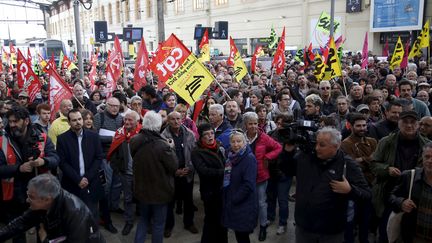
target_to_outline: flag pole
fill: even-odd
[[[224,93],[229,99],[230,101],[232,99],[227,92],[215,78],[214,83],[215,81],[218,86]]]

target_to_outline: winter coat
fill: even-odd
[[[193,164],[200,178],[200,189],[201,199],[205,200],[212,198],[216,195],[220,195],[222,192],[222,187],[224,172],[225,156],[225,152],[222,146],[218,144],[218,148],[216,152],[209,149],[205,148],[198,144],[192,152],[191,156]]]
[[[230,183],[231,184],[223,189],[223,207],[222,224],[226,227],[236,231],[245,232],[252,232],[257,225],[258,207],[258,203],[256,186],[257,164],[255,157],[248,146],[247,149],[238,162],[232,166]]]
[[[232,129],[233,129],[229,122],[226,120],[224,120],[222,124],[216,129],[215,134],[216,139],[221,142],[226,152],[227,151],[228,151],[230,147],[230,137]]]
[[[47,242],[63,236],[66,237],[64,243],[104,243],[105,240],[99,230],[98,225],[93,218],[92,214],[86,205],[78,198],[65,190],[61,190],[60,195],[55,198],[52,206],[48,211],[40,210],[34,211],[28,210],[21,216],[13,220],[6,226],[0,229],[0,242],[2,242],[28,230],[33,227],[37,227],[42,223],[47,234]]]
[[[134,196],[141,202],[149,204],[162,204],[171,202],[174,197],[174,176],[178,166],[178,161],[174,150],[158,132],[154,132],[146,129],[143,129],[131,139],[130,146],[131,155],[133,159],[134,183]]]
[[[301,151],[296,154],[295,157],[297,163],[296,184],[296,194],[295,217],[296,225],[307,231],[317,234],[338,234],[344,231],[347,220],[347,206],[349,200],[360,201],[370,200],[371,196],[371,192],[360,168],[349,156],[345,156],[343,152],[339,150],[333,159],[322,161],[317,158],[315,154],[306,153]],[[345,170],[345,176],[351,187],[351,191],[347,194],[334,193],[329,183],[333,180],[341,181]],[[346,163],[346,170],[343,168]]]
[[[278,156],[282,150],[282,146],[263,131],[259,130],[258,132],[258,136],[255,141],[254,151],[253,152],[256,158],[257,162],[257,183],[259,183],[267,180],[270,176],[268,168],[268,164],[269,160],[275,160]]]
[[[187,128],[183,125],[179,128],[182,130],[183,134],[183,148],[185,163],[185,167],[189,169],[190,171],[186,178],[188,182],[192,182],[194,175],[194,168],[191,159],[191,153],[194,148],[196,145],[195,136],[192,131]],[[162,132],[161,136],[167,139],[173,139],[173,136],[170,130],[169,126]]]
[[[396,158],[397,145],[399,140],[399,132],[397,132],[389,135],[390,136],[385,137],[379,141],[376,149],[372,156],[372,161],[371,168],[376,177],[375,185],[373,187],[373,203],[377,214],[380,218],[384,211],[389,195],[396,183],[397,178],[390,176],[388,169],[389,167],[393,167],[395,162]],[[418,155],[421,155],[423,146],[431,141],[426,138],[418,134],[419,148]],[[418,156],[417,166],[422,166],[422,157]]]

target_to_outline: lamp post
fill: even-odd
[[[79,7],[80,1],[78,0],[74,0],[74,16],[75,28],[77,51],[78,64],[79,74],[80,79],[84,80],[84,72],[83,67],[82,52],[81,33],[79,18]]]

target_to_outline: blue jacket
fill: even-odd
[[[57,152],[60,158],[60,167],[63,173],[63,176],[61,182],[63,188],[73,194],[79,197],[84,201],[89,200],[95,201],[100,199],[103,195],[103,188],[100,180],[98,174],[102,162],[103,156],[101,142],[98,134],[92,131],[83,129],[82,149],[85,167],[85,172],[83,176],[80,176],[78,138],[75,132],[69,129],[69,130],[59,136],[57,142]],[[87,177],[89,184],[87,188],[81,189],[78,185],[83,177]]]
[[[221,142],[222,146],[224,147],[225,151],[229,151],[230,145],[230,137],[232,129],[232,127],[228,121],[226,120],[224,120],[222,124],[216,129],[215,134],[216,139]]]
[[[257,225],[258,207],[258,203],[256,186],[257,166],[257,162],[249,146],[248,146],[246,151],[238,162],[232,166],[230,184],[223,189],[223,209],[222,222],[224,226],[233,230],[243,232],[252,232]]]

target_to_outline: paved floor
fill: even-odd
[[[182,216],[175,214],[176,220],[175,218],[176,223],[175,227],[170,238],[165,238],[164,243],[199,243],[200,241],[203,223],[204,212],[202,202],[199,197],[199,190],[198,192],[199,185],[196,179],[194,190],[194,202],[198,209],[195,215],[195,223],[200,232],[197,234],[193,234],[183,229]],[[294,232],[293,217],[294,203],[289,202],[290,212],[287,232],[282,235],[276,235],[277,225],[277,221],[268,227],[268,236],[265,242],[280,243],[288,243],[295,242]],[[116,213],[112,213],[113,223],[120,233],[112,234],[102,228],[102,232],[107,242],[108,243],[129,243],[134,241],[137,219],[132,231],[128,236],[123,236],[121,233],[124,223],[122,216]],[[258,235],[259,227],[257,227],[254,233],[250,235],[251,243],[258,243]],[[233,231],[229,231],[229,242],[236,242]],[[35,236],[28,234],[28,243],[36,243]],[[151,242],[148,236],[146,242]]]

